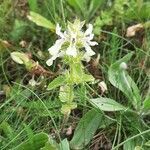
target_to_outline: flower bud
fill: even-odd
[[[124,70],[128,69],[127,68],[127,64],[124,62],[123,61],[120,65],[120,68]]]

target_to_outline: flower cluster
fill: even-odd
[[[73,57],[77,57],[78,55],[82,55],[82,60],[89,61],[90,61],[91,57],[91,56],[95,55],[95,52],[91,49],[91,45],[92,46],[98,45],[98,43],[94,41],[90,41],[93,39],[94,35],[92,32],[93,28],[92,24],[90,24],[88,25],[88,29],[84,32],[83,33],[82,28],[84,24],[84,22],[80,22],[79,20],[75,20],[74,23],[72,23],[68,22],[67,30],[63,32],[62,33],[61,28],[58,23],[56,27],[56,34],[60,37],[56,41],[54,45],[48,49],[49,52],[51,56],[51,58],[46,61],[47,65],[50,66],[52,65],[54,60],[58,57],[62,57],[65,55],[67,55]],[[80,51],[78,50],[82,49],[85,48],[85,51]]]

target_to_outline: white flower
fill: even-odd
[[[59,57],[59,54],[55,54],[57,55],[54,55],[49,59],[46,61],[46,63],[49,67],[50,66],[52,65],[54,60],[58,57]]]
[[[64,55],[63,52],[59,52],[61,53],[57,53],[54,55],[52,55],[52,57],[46,61],[46,63],[49,67],[50,66],[52,65],[54,60],[59,57],[62,57]]]
[[[53,55],[57,55],[59,52],[62,46],[62,44],[65,42],[61,39],[60,39],[58,40],[57,40],[53,46],[48,49],[49,53],[53,56]]]
[[[61,32],[61,28],[58,23],[56,26],[56,34],[62,38],[64,38],[64,33]]]
[[[66,53],[66,54],[71,56],[76,57],[77,55],[77,50],[74,44],[73,46],[71,45],[67,48]]]
[[[87,62],[90,61],[91,56],[95,55],[95,53],[91,48],[90,46],[94,46],[99,44],[98,43],[94,41],[90,41],[93,39],[94,35],[95,34],[92,34],[93,27],[92,24],[89,24],[89,26],[87,30],[86,30],[84,35],[83,44],[85,48],[86,52],[83,57]]]
[[[91,56],[88,55],[88,53],[85,53],[83,56],[83,60],[86,60],[84,61],[89,62],[91,60]]]
[[[88,28],[85,32],[85,35],[91,35],[93,29],[93,25],[91,24],[89,24]]]
[[[33,88],[34,87],[41,84],[41,82],[39,82],[35,81],[34,76],[33,74],[32,79],[29,80],[29,86],[30,84]]]
[[[91,56],[95,55],[95,52],[91,49],[91,45],[92,46],[98,45],[98,43],[94,41],[90,41],[93,39],[94,35],[92,32],[93,28],[92,24],[89,24],[88,29],[84,32],[81,30],[84,24],[84,22],[80,22],[79,20],[75,20],[74,23],[72,23],[68,22],[67,30],[64,32],[61,31],[61,28],[58,23],[56,26],[56,33],[59,37],[58,41],[57,39],[53,46],[48,49],[49,53],[50,53],[51,57],[46,63],[50,66],[52,65],[54,60],[58,57],[63,57],[61,56],[67,55],[73,57],[77,57],[80,52],[79,50],[82,48],[85,48],[85,51],[83,55],[83,60],[89,61],[91,58]]]

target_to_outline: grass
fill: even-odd
[[[85,0],[81,1],[77,0],[46,0],[42,1],[38,0],[26,0],[20,1],[14,0],[14,4],[9,0],[1,0],[0,3],[0,100],[0,150],[7,150],[12,149],[17,150],[40,149],[47,150],[51,149],[56,150],[82,149],[97,150],[101,149],[108,150],[132,150],[137,149],[144,150],[148,150],[150,146],[150,122],[149,118],[150,112],[150,47],[149,21],[150,17],[149,12],[150,2],[138,0],[116,0],[112,1],[96,0]],[[72,108],[69,116],[61,112],[61,108],[63,104],[60,100],[59,87],[47,91],[47,86],[63,72],[67,67],[62,63],[61,59],[57,59],[51,67],[46,66],[46,61],[49,57],[47,49],[52,46],[57,38],[53,26],[49,28],[44,28],[44,22],[39,18],[40,26],[37,25],[37,19],[30,21],[27,17],[31,11],[36,13],[48,19],[52,25],[60,24],[64,31],[68,21],[73,22],[75,18],[79,18],[81,21],[85,20],[84,30],[90,22],[94,27],[94,41],[98,41],[99,45],[93,48],[96,54],[89,63],[84,63],[85,72],[92,75],[96,79],[94,83],[84,81],[82,84],[76,84],[72,87],[75,96],[74,101],[77,106],[74,110]],[[14,62],[10,55],[13,51],[22,52],[28,55],[33,65],[38,61],[41,68],[38,70],[33,70],[25,64],[21,65]],[[143,28],[136,32],[135,36],[129,37],[126,36],[127,28],[138,23],[142,24]],[[108,90],[103,93],[98,83],[105,80]],[[120,70],[118,61],[122,62],[122,58],[127,64],[127,70]],[[35,86],[29,85],[29,81],[33,76],[39,84]],[[113,107],[108,104],[112,99]],[[92,101],[99,97],[99,102]],[[25,42],[25,46],[20,44],[21,41]],[[48,72],[43,74],[44,68]],[[102,97],[106,99],[102,104]],[[107,98],[111,99],[106,104]],[[101,56],[97,61],[97,55]],[[129,55],[133,52],[131,59]],[[128,81],[131,88],[127,86]],[[114,110],[119,108],[119,112]],[[76,77],[80,76],[77,72]]]

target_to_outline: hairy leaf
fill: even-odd
[[[63,76],[59,76],[56,78],[49,84],[47,89],[50,90],[54,89],[64,84],[65,82],[65,76],[61,75]]]
[[[91,110],[84,115],[80,121],[75,131],[73,138],[70,143],[71,148],[74,149],[81,149],[88,144],[93,137],[96,131],[100,125],[100,124],[102,120],[102,114],[97,111],[94,109]]]
[[[44,17],[37,13],[30,11],[30,16],[29,14],[28,19],[32,21],[38,25],[39,26],[40,26],[50,29],[54,31],[55,30],[55,26],[52,22],[48,20]]]
[[[101,98],[90,99],[91,104],[104,111],[119,111],[127,109],[126,108],[117,102],[109,98],[105,98],[101,97]]]
[[[113,86],[114,86],[123,92],[133,105],[136,108],[134,109],[139,109],[139,108],[141,104],[141,99],[139,90],[137,86],[130,76],[127,74],[126,70],[125,70],[127,66],[125,66],[127,62],[128,61],[129,61],[133,54],[134,53],[130,53],[128,54],[110,66],[108,73],[109,79],[109,80]]]

